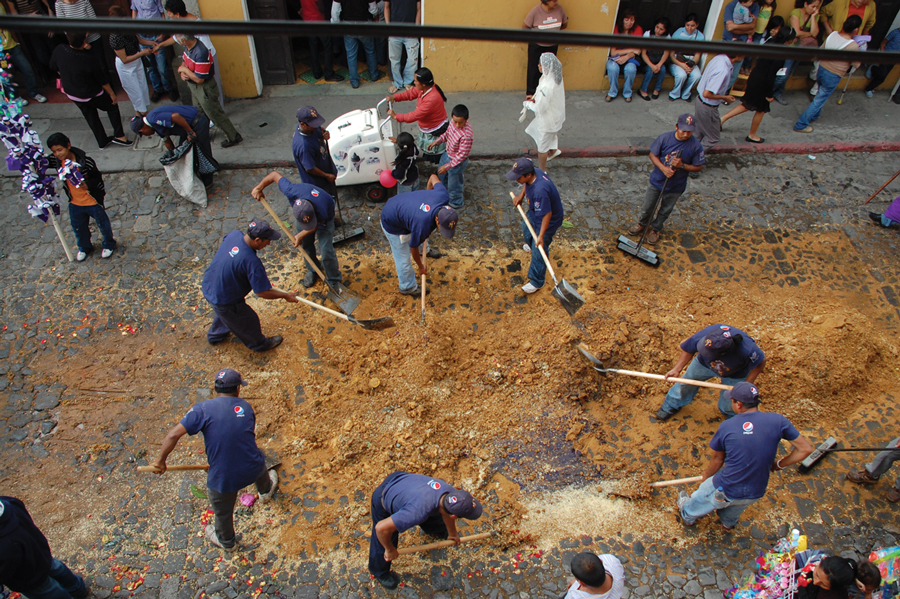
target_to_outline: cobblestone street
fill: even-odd
[[[204,336],[212,315],[199,283],[224,234],[268,215],[248,193],[267,170],[222,171],[204,210],[179,198],[158,172],[108,173],[106,206],[119,247],[108,261],[95,252],[84,263],[68,263],[52,227],[27,216],[19,179],[3,177],[0,221],[12,235],[0,253],[0,477],[4,494],[22,497],[58,557],[85,576],[95,598],[196,599],[415,597],[553,599],[565,592],[569,560],[580,550],[614,553],[625,564],[627,597],[718,599],[764,550],[794,526],[809,536],[810,546],[856,558],[900,541],[898,509],[884,498],[893,478],[864,489],[843,478],[872,456],[866,453],[830,455],[806,476],[793,469],[772,476],[767,496],[746,512],[738,528],[727,532],[709,518],[696,528],[682,529],[674,517],[677,486],[657,492],[655,499],[603,499],[609,504],[638,506],[603,535],[591,522],[569,522],[559,537],[528,538],[529,520],[517,522],[517,535],[457,549],[433,551],[395,562],[404,584],[396,593],[384,591],[366,571],[368,494],[357,486],[334,487],[328,465],[315,456],[328,449],[327,440],[294,441],[303,425],[312,428],[325,386],[357,384],[328,370],[342,355],[322,350],[324,336],[345,335],[346,357],[362,344],[347,323],[281,302],[255,302],[267,334],[284,334],[285,344],[273,352],[252,355],[238,342],[209,347]],[[550,250],[556,268],[581,291],[590,290],[588,307],[573,320],[573,330],[619,369],[641,362],[667,371],[677,354],[676,330],[659,332],[654,315],[669,309],[688,330],[720,322],[761,327],[769,312],[740,313],[744,297],[779,297],[781,337],[770,335],[763,346],[773,363],[758,382],[785,390],[807,365],[815,365],[791,395],[763,405],[767,411],[796,401],[785,413],[815,445],[832,434],[845,446],[880,446],[896,437],[897,333],[900,328],[900,236],[869,221],[868,209],[880,212],[900,191],[898,180],[865,208],[863,201],[896,171],[900,154],[711,155],[699,179],[691,180],[655,248],[663,263],[656,271],[617,251],[614,240],[635,221],[651,169],[649,158],[559,159],[550,168],[573,227],[562,229]],[[707,443],[719,420],[709,396],[689,415],[659,425],[652,418],[665,387],[599,377],[581,363],[557,374],[573,391],[546,399],[549,411],[515,416],[588,423],[570,436],[548,432],[546,446],[512,436],[501,451],[469,457],[483,469],[485,515],[460,533],[489,532],[504,513],[506,497],[494,481],[508,480],[527,501],[574,487],[593,490],[618,466],[662,480],[697,474],[709,458]],[[210,397],[211,374],[224,365],[239,370],[250,382],[246,394],[260,402],[257,438],[282,449],[277,501],[237,510],[236,527],[244,536],[241,552],[224,554],[203,539],[205,473],[169,473],[160,478],[134,470],[153,458],[166,431],[196,402]],[[437,323],[453,314],[467,329],[431,326],[425,339],[485,332],[464,319],[470,314],[529,319],[553,309],[562,324],[565,314],[547,292],[527,297],[518,292],[529,258],[521,252],[520,221],[509,200],[508,161],[476,161],[466,171],[465,204],[453,242],[431,236],[442,256],[433,262],[429,306]],[[365,228],[365,236],[337,246],[346,284],[362,295],[391,296],[362,306],[358,318],[394,313],[400,329],[418,326],[418,304],[398,295],[389,248],[379,226],[379,205],[367,205],[361,188],[341,190],[345,224]],[[303,270],[298,255],[282,240],[259,253],[275,286],[297,290]],[[831,343],[836,334],[859,342],[839,366],[811,357],[791,363],[792,351]],[[651,316],[627,323],[623,342],[610,349],[598,330],[628,305]],[[539,462],[558,459],[547,450],[566,452],[560,471],[535,477]],[[288,222],[287,204],[273,186],[268,199]],[[193,438],[180,451],[202,461],[202,443]],[[292,362],[305,376],[288,381],[286,364]],[[70,243],[75,242],[64,206],[62,220]],[[395,417],[386,409],[371,415],[372,422]],[[466,278],[478,268],[492,279]],[[687,446],[673,447],[677,436],[691,438]],[[844,375],[846,387],[826,387]],[[825,313],[822,306],[842,306],[841,312]],[[640,417],[625,409],[640,404]],[[296,170],[279,169],[296,181]]]

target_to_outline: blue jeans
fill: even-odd
[[[726,528],[732,528],[738,524],[740,516],[748,506],[758,501],[758,499],[729,499],[725,501],[718,501],[713,497],[716,490],[713,484],[713,476],[703,482],[697,490],[691,496],[689,501],[682,506],[680,513],[685,524],[692,525],[700,518],[716,510],[720,521]]]
[[[419,47],[419,38],[410,38],[392,37],[388,39],[388,54],[393,81],[393,85],[399,89],[406,85],[410,85],[414,83],[414,74],[418,67]],[[401,62],[402,51],[405,46],[407,57],[405,65],[401,73]]]
[[[20,45],[17,45],[12,48],[5,50],[9,55],[11,63],[21,72],[26,84],[29,95],[33,97],[39,93],[39,89],[37,83],[34,71],[31,64],[25,54]]]
[[[397,194],[410,192],[415,191],[419,189],[419,180],[417,179],[410,185],[405,185],[398,183],[397,188]]]
[[[618,80],[622,67],[613,60],[608,59],[607,64],[607,74],[610,84],[608,95],[614,99],[618,94]],[[632,97],[632,88],[637,72],[637,65],[631,62],[627,62],[624,66],[625,77],[625,81],[623,89],[623,97],[628,98]]]
[[[151,85],[154,91],[162,93],[163,91],[170,92],[176,88],[174,76],[171,67],[171,61],[172,51],[171,47],[165,47],[155,54],[151,54],[143,59]],[[141,45],[141,49],[151,47]]]
[[[776,76],[773,89],[773,97],[779,97],[784,93],[786,86],[788,80],[794,71],[798,63],[797,61],[791,60],[786,60],[783,67],[786,74],[782,76]]]
[[[314,234],[310,234],[304,237],[301,242],[301,246],[315,263],[318,268],[324,271],[328,282],[333,286],[342,283],[342,278],[336,253],[333,244],[334,231],[335,227],[333,220],[327,222],[326,229],[317,229]],[[317,257],[315,244],[316,239],[318,239],[321,256],[321,263]],[[310,267],[307,263],[307,268],[309,271]]]
[[[671,414],[675,413],[693,401],[699,390],[698,386],[675,383],[667,393],[661,409]],[[719,376],[716,372],[702,365],[695,355],[685,372],[680,378],[703,381]],[[720,412],[729,418],[735,415],[731,407],[731,400],[726,399],[724,389],[719,393],[718,406]],[[722,377],[721,382],[725,385],[734,385],[745,380],[744,378],[736,378]]]
[[[409,243],[401,240],[401,236],[388,233],[382,225],[382,229],[390,245],[399,281],[399,288],[401,292],[406,292],[414,290],[418,285],[416,273],[413,267]]]
[[[103,238],[102,249],[114,250],[118,245],[114,238],[109,219],[103,207],[98,204],[90,206],[80,206],[70,203],[69,208],[70,221],[76,237],[78,247],[81,252],[88,253],[93,251],[89,221],[90,217],[95,220]]]
[[[35,589],[23,590],[21,594],[30,599],[69,599],[87,596],[88,590],[82,578],[74,573],[62,562],[54,558],[52,561],[48,578]]]
[[[361,44],[366,55],[366,60],[371,80],[375,80],[379,74],[374,39],[369,37],[363,37],[345,36],[344,40],[348,63],[348,67],[351,83],[358,85],[360,80],[360,76],[358,68],[358,46]]]
[[[666,70],[664,65],[660,70],[659,73],[654,73],[651,67],[646,64],[642,66],[643,76],[642,84],[640,88],[642,92],[646,93],[649,89],[651,79],[656,75],[656,81],[654,91],[659,94],[666,75]]]
[[[686,73],[682,68],[674,64],[668,66],[670,74],[674,77],[674,85],[672,90],[669,94],[669,98],[678,99],[689,100],[693,89],[701,77],[701,73],[698,66],[694,66],[691,70],[690,74]],[[683,88],[686,80],[687,86]]]
[[[522,228],[525,243],[531,247],[532,256],[528,272],[528,277],[530,281],[534,286],[539,288],[544,286],[547,269],[546,264],[543,259],[537,246],[536,246],[528,228],[523,221]],[[549,248],[552,242],[554,233],[547,232],[544,236],[544,241],[543,248],[549,259]],[[535,230],[538,234],[540,225],[535,226]]]
[[[795,130],[802,130],[809,126],[811,122],[815,121],[819,118],[822,108],[832,94],[840,83],[841,77],[834,74],[820,66],[817,73],[818,92],[808,107],[800,116],[794,127]]]
[[[454,208],[461,208],[463,203],[464,172],[468,162],[468,158],[456,166],[451,168],[444,174],[439,174],[440,182],[448,188],[449,201],[449,205]],[[444,151],[439,163],[439,167],[450,163],[450,159],[448,154]]]

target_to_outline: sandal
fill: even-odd
[[[388,91],[390,94],[394,94],[399,92],[400,91],[396,86],[392,85],[388,88]]]

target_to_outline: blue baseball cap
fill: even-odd
[[[686,113],[681,115],[678,119],[677,124],[678,129],[682,131],[689,132],[695,132],[695,117],[690,114]]]
[[[312,127],[320,127],[325,121],[324,116],[323,118],[313,106],[305,106],[297,110],[296,116],[298,121],[306,124]]]
[[[263,220],[257,220],[251,222],[248,227],[248,235],[253,239],[260,239],[277,240],[281,238],[281,233],[273,229],[267,221]]]
[[[725,398],[732,400],[737,401],[749,407],[752,407],[760,403],[759,390],[754,384],[745,381],[737,384],[730,390],[726,391]]]
[[[514,164],[512,169],[506,174],[509,181],[516,181],[524,175],[530,174],[534,172],[534,166],[531,159],[523,157],[518,159]]]
[[[301,230],[306,231],[310,231],[316,229],[318,223],[314,208],[310,201],[302,198],[298,198],[294,202],[292,206],[293,213]]]
[[[232,369],[226,368],[217,372],[215,379],[215,388],[233,388],[239,386],[247,386],[248,384],[241,376],[238,372]]]

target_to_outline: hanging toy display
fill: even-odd
[[[0,56],[0,124],[0,138],[8,150],[7,167],[10,171],[19,170],[22,174],[22,189],[31,196],[32,203],[27,206],[29,214],[43,221],[52,223],[69,260],[74,261],[74,254],[66,241],[59,223],[60,206],[55,184],[54,177],[45,174],[49,164],[44,155],[44,148],[29,116],[22,113],[23,101],[17,96],[9,68],[9,55],[3,52]],[[79,166],[67,160],[68,171],[65,167],[59,172],[60,179],[67,179],[77,186],[80,185],[81,175],[74,167]]]

